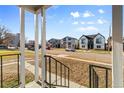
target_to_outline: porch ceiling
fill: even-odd
[[[38,11],[40,8],[45,7],[46,10],[48,8],[52,6],[50,5],[19,5],[19,7],[24,7],[25,9],[26,10],[33,13],[37,13],[35,12]]]

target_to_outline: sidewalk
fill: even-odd
[[[40,88],[42,86],[39,85],[34,81],[29,83],[26,85],[26,88]],[[70,88],[87,88],[85,87],[80,85],[74,82],[70,81]],[[26,69],[30,71],[34,74],[35,69],[34,66],[26,62],[25,67],[26,65]],[[55,74],[51,74],[52,79],[51,82],[54,83],[55,83]],[[41,76],[41,68],[39,66],[39,76]],[[57,75],[58,79],[57,77],[58,83],[60,81],[60,77],[58,76]],[[49,74],[49,72],[46,73]],[[64,79],[63,77],[62,79]],[[49,78],[49,77],[48,76],[48,78]]]

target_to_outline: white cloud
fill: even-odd
[[[87,12],[86,10],[83,14],[83,17],[86,17],[84,18],[89,17],[95,16],[93,13],[87,10]]]
[[[84,20],[83,22],[82,20],[81,24],[85,24]]]
[[[97,31],[99,30],[95,27],[93,26],[89,26],[87,27],[82,27],[78,28],[78,30],[83,31]]]
[[[100,9],[97,11],[101,14],[105,13],[105,11],[101,9]]]
[[[84,24],[94,24],[96,23],[92,21],[88,21],[86,22],[83,21],[79,23]]]
[[[99,24],[103,24],[108,22],[104,19],[102,18],[101,18],[97,20],[98,25]]]
[[[87,24],[96,24],[92,21],[88,21]]]
[[[76,21],[71,24],[77,25],[79,23]]]
[[[103,24],[104,22],[100,19],[97,20],[98,24]]]
[[[69,14],[75,18],[78,18],[80,16],[79,12],[72,12]]]
[[[65,21],[61,20],[60,19],[59,23],[63,23]]]

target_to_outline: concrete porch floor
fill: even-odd
[[[27,84],[26,84],[25,88],[41,88],[43,87],[34,81],[33,81],[31,82]],[[70,81],[70,87],[68,88],[87,88],[76,83]],[[55,87],[58,88],[65,88],[63,87]]]
[[[42,86],[34,81],[31,82],[25,85],[27,86],[24,87],[29,88],[42,88]],[[69,88],[87,88],[84,86],[82,86],[74,82],[70,81],[69,80],[70,85]],[[35,69],[34,66],[35,65],[32,65],[26,62],[26,69],[30,71],[34,74]],[[51,74],[52,80],[51,81],[53,85],[55,82],[55,74]],[[58,77],[57,80],[58,84],[60,81],[60,76],[56,76]],[[39,68],[39,71],[41,71],[41,68]],[[41,76],[41,73],[38,74]],[[49,74],[49,72],[46,73]],[[64,78],[62,78],[63,80],[64,80]],[[56,87],[59,88],[61,87]],[[49,78],[48,76],[47,78]],[[67,81],[67,80],[66,79],[66,81]],[[64,82],[64,81],[63,81],[63,82]]]

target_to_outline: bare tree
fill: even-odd
[[[10,42],[11,42],[14,37],[15,36],[11,33],[9,31],[5,26],[0,26],[0,45],[3,45],[8,46]]]

